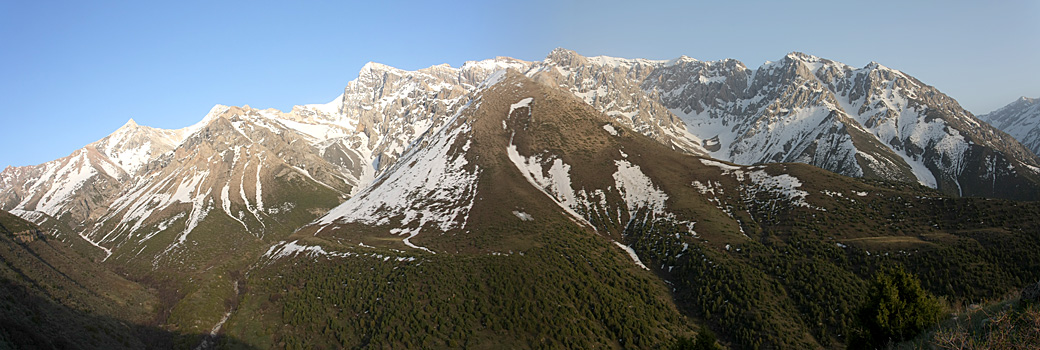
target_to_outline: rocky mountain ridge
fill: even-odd
[[[1037,158],[1016,142],[961,108],[954,100],[909,75],[873,62],[858,70],[838,62],[794,52],[776,62],[768,62],[754,71],[735,60],[705,62],[685,57],[669,61],[626,60],[602,57],[589,59],[567,50],[556,49],[536,71],[557,71],[568,63],[595,72],[624,72],[627,79],[613,80],[597,76],[570,80],[571,91],[599,110],[628,122],[613,110],[627,108],[642,111],[658,111],[654,120],[670,126],[671,135],[682,135],[696,145],[678,149],[740,164],[760,164],[774,162],[798,162],[810,164],[845,175],[903,181],[915,181],[954,195],[1032,198],[1036,195]],[[643,107],[612,97],[617,96],[646,96]],[[1014,182],[1016,190],[998,189],[988,185],[1002,181]],[[636,126],[640,132],[655,137],[655,132]],[[653,104],[663,106],[666,111],[654,110]]]
[[[1040,99],[1024,97],[1021,97],[1015,101],[1001,108],[989,113],[979,116],[979,118],[1012,136],[1035,154],[1040,154],[1040,103]]]

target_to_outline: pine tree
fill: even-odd
[[[939,300],[922,288],[918,279],[901,268],[889,268],[876,274],[864,304],[861,308],[859,314],[860,325],[865,334],[861,335],[865,338],[861,344],[868,348],[882,347],[890,342],[906,340],[915,336],[939,321],[943,313],[943,308]]]

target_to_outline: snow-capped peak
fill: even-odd
[[[307,108],[327,114],[332,115],[339,114],[342,108],[344,95],[341,94],[331,101],[323,104],[312,104],[304,105],[301,107]]]
[[[215,104],[200,122],[178,130],[182,137],[181,140],[193,134],[207,125],[215,119],[229,110],[232,107],[220,104]]]
[[[138,127],[138,124],[133,120],[135,119],[131,118],[119,129],[122,129],[134,128]]]
[[[1035,154],[1040,154],[1040,103],[1040,99],[1031,98],[1023,96],[1011,103],[992,112],[978,116],[978,118],[991,124],[1009,134],[1028,148]]]
[[[658,65],[664,65],[670,62],[670,60],[659,60],[637,59],[633,59],[619,58],[607,56],[595,56],[586,58],[591,63],[602,66],[614,68],[627,67],[639,64],[649,65],[653,66]]]
[[[398,71],[399,69],[379,63],[370,61],[365,64],[360,71],[361,74],[380,72],[393,71]]]
[[[522,71],[531,65],[529,62],[514,59],[507,57],[495,57],[497,58],[477,61],[467,61],[461,66],[460,70],[465,71],[476,69],[480,69],[493,72],[504,69],[514,69]]]
[[[806,62],[817,62],[821,61],[821,58],[811,55],[796,51],[788,53],[785,57],[787,59],[798,60]]]
[[[876,70],[889,71],[902,73],[900,71],[890,68],[879,63],[875,61],[871,61],[871,62],[867,64],[864,68],[864,69],[869,70]]]
[[[700,61],[694,58],[689,57],[685,55],[681,55],[681,56],[675,59],[670,60],[663,66],[668,67],[674,66],[678,64],[696,62],[700,62]]]

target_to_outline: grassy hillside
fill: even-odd
[[[0,233],[5,234],[12,235],[16,233],[37,229],[37,227],[31,223],[5,211],[0,211]]]

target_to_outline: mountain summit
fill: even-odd
[[[1007,133],[1013,137],[1036,154],[1040,154],[1040,99],[1024,97],[1021,97],[1015,101],[999,109],[987,114],[979,116],[979,118]]]

